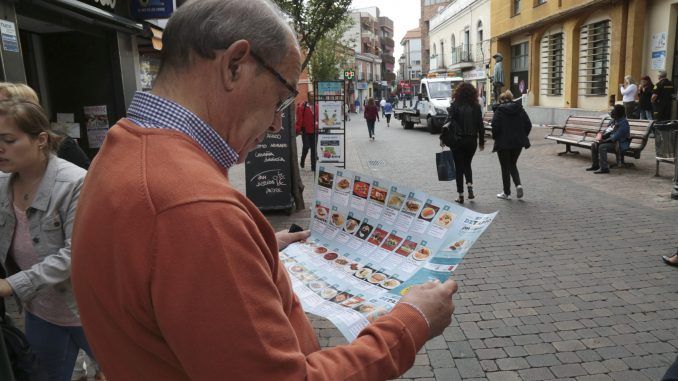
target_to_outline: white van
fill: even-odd
[[[408,129],[414,127],[414,124],[420,123],[425,125],[430,133],[438,133],[444,123],[447,116],[447,109],[450,105],[452,91],[457,84],[464,80],[460,77],[436,77],[421,79],[420,93],[415,98],[411,107],[396,108],[394,111],[396,119],[400,119],[404,128]]]

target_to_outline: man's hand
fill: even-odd
[[[0,298],[8,297],[12,295],[13,295],[13,290],[11,287],[9,282],[5,279],[0,279]]]
[[[292,243],[308,238],[310,235],[310,230],[300,231],[302,232],[291,233],[287,231],[280,231],[276,233],[276,237],[278,245],[278,249],[282,250]]]
[[[452,301],[452,297],[456,292],[458,288],[457,284],[453,279],[448,279],[444,284],[437,281],[428,282],[422,285],[413,286],[408,294],[403,297],[400,302],[412,304],[418,308],[424,315],[428,321],[430,326],[430,334],[429,338],[433,338],[441,334],[451,321],[451,316],[454,310],[454,305]]]

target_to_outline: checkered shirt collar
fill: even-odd
[[[127,118],[143,128],[159,128],[175,130],[184,133],[198,143],[202,148],[209,155],[221,166],[227,170],[238,162],[239,156],[217,132],[196,115],[184,107],[170,100],[145,92],[136,92],[128,110]]]

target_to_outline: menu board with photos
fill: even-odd
[[[461,262],[464,256],[493,220],[496,214],[481,214],[458,205],[410,188],[336,167],[319,166],[311,219],[311,236],[306,240],[289,246],[279,255],[290,276],[294,290],[306,311],[331,320],[350,342],[371,322],[390,311],[411,286],[433,280],[445,281]]]

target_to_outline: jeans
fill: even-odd
[[[615,152],[615,143],[609,142],[607,143],[592,143],[591,149],[592,167],[596,168],[600,168],[602,170],[609,170],[609,165],[607,160],[607,156],[608,152]]]
[[[386,117],[387,123],[388,125],[390,122],[391,116],[390,112],[389,114],[386,114],[385,117]]]
[[[623,102],[623,105],[625,110],[625,114],[627,119],[632,119],[634,118],[634,114],[636,110],[637,105],[635,101],[631,101],[633,102]]]
[[[455,164],[457,192],[460,194],[464,194],[464,178],[467,184],[473,184],[471,163],[477,148],[476,137],[474,136],[463,136],[457,143],[452,150]]]
[[[523,148],[516,149],[498,150],[497,153],[501,168],[502,173],[503,189],[504,194],[509,195],[511,194],[511,190],[510,186],[512,177],[516,187],[522,184],[517,167],[517,162]]]
[[[375,124],[375,120],[367,120],[367,125],[368,129],[369,137],[372,138],[374,134]]]
[[[640,109],[640,116],[639,114],[640,119],[647,120],[653,120],[653,114],[652,110]]]
[[[302,169],[304,166],[305,160],[307,155],[310,149],[311,155],[311,169],[315,171],[317,157],[316,136],[315,134],[302,133],[302,143],[303,143],[301,159],[301,164]]]
[[[71,327],[55,325],[44,320],[26,311],[25,324],[25,333],[28,341],[39,359],[42,366],[48,374],[49,381],[70,381],[79,349],[83,349],[93,359],[93,354],[86,340],[82,326]]]

